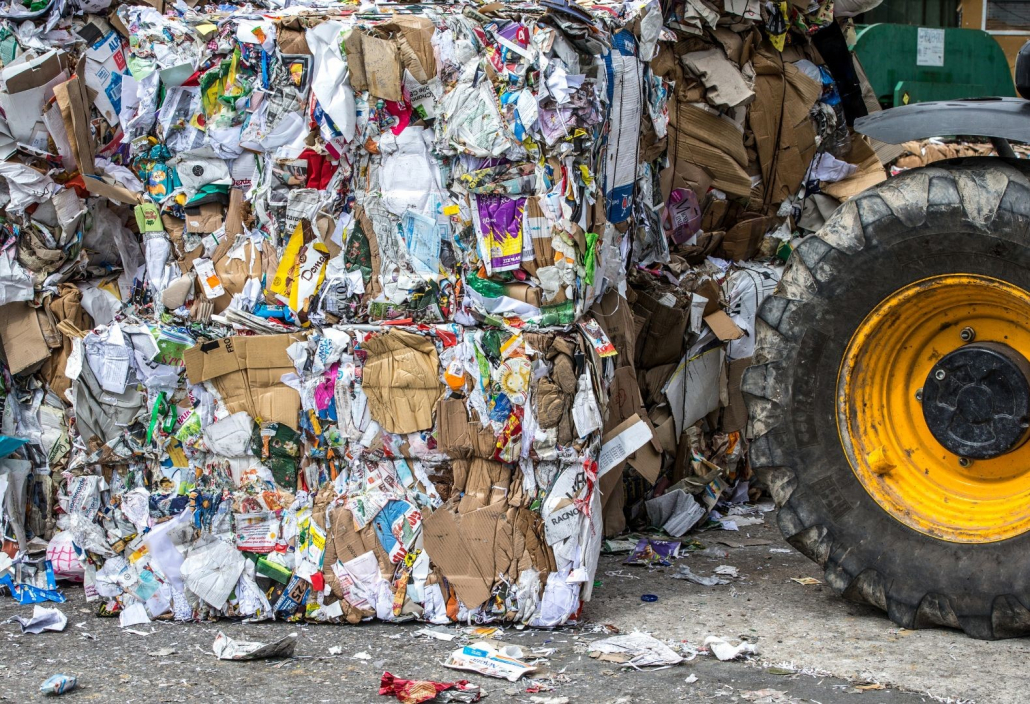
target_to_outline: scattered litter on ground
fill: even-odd
[[[509,648],[496,649],[493,644],[483,641],[477,641],[452,652],[448,658],[443,664],[453,669],[469,671],[514,682],[527,673],[535,671],[536,667],[521,661],[517,657],[506,653]]]
[[[213,652],[221,660],[246,661],[266,659],[288,658],[293,656],[298,640],[298,634],[292,633],[272,643],[267,644],[258,642],[242,641],[237,641],[219,632],[213,644]]]
[[[60,632],[64,630],[68,622],[67,618],[59,609],[43,607],[36,605],[30,618],[15,615],[10,619],[20,624],[22,633],[40,634],[44,631],[51,631]]]
[[[681,543],[677,541],[673,541],[643,538],[639,541],[630,555],[623,563],[629,565],[639,565],[651,567],[660,566],[671,566],[672,560],[678,557]]]
[[[379,695],[394,696],[403,704],[419,704],[430,701],[443,702],[478,702],[484,695],[479,686],[464,680],[453,682],[441,682],[426,680],[407,680],[398,678],[388,672],[384,672],[382,676],[379,691]]]
[[[758,654],[758,649],[755,644],[745,641],[740,642],[738,645],[733,645],[725,639],[717,636],[709,636],[705,638],[704,644],[719,660],[724,661],[732,660],[746,656]]]
[[[675,579],[681,579],[689,581],[699,585],[708,587],[729,584],[731,580],[723,578],[719,576],[702,576],[695,573],[686,565],[679,565],[677,573],[671,575]]]
[[[434,639],[447,642],[453,641],[456,638],[457,634],[451,631],[439,628],[431,628],[427,627],[415,631],[415,634],[425,636]]]
[[[589,646],[591,657],[606,662],[618,663],[625,667],[642,668],[663,668],[681,663],[684,659],[665,643],[646,633],[636,632],[592,642]]]
[[[76,688],[77,684],[77,679],[74,675],[56,674],[47,679],[41,684],[39,689],[42,694],[47,695],[62,695]]]
[[[740,697],[746,701],[756,704],[785,704],[794,702],[795,700],[787,696],[785,691],[769,689],[761,689],[763,690],[743,691],[740,692]]]

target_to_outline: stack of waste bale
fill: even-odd
[[[0,27],[0,201],[3,207],[0,283],[3,404],[0,473],[4,537],[0,568],[25,599],[57,598],[54,579],[80,580],[100,613],[120,616],[124,625],[162,618],[248,617],[355,623],[361,620],[510,621],[548,628],[575,619],[590,596],[603,535],[648,526],[684,534],[729,501],[745,501],[759,492],[746,466],[747,416],[738,385],[754,353],[756,308],[775,287],[792,241],[817,228],[835,205],[885,175],[871,147],[847,127],[861,107],[861,89],[829,1],[813,8],[748,0],[574,4],[561,0],[532,3],[279,6],[120,4],[95,1],[8,6]]]

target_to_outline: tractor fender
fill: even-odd
[[[857,119],[854,125],[856,131],[879,141],[892,144],[938,136],[965,135],[1030,143],[1030,101],[1017,98],[977,98],[934,102],[917,103],[892,108]]]

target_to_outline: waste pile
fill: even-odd
[[[900,155],[889,163],[888,167],[892,173],[898,173],[904,170],[921,167],[941,160],[968,157],[998,156],[996,150],[989,142],[979,141],[974,142],[957,139],[952,140],[936,138],[906,142],[899,145],[902,151]],[[1022,144],[1012,144],[1011,146],[1018,158],[1024,159],[1030,157],[1030,146]]]
[[[22,603],[63,600],[56,580],[79,580],[100,615],[118,615],[122,623],[227,617],[357,623],[362,620],[506,621],[550,628],[576,618],[591,594],[602,537],[647,524],[683,536],[722,502],[758,496],[746,463],[747,421],[739,381],[754,352],[756,309],[777,284],[792,241],[818,228],[836,204],[885,176],[875,153],[847,127],[865,107],[831,0],[809,4],[739,0],[607,3],[367,4],[115,4],[99,0],[24,4],[19,0],[0,11],[0,206],[0,338],[4,351],[0,492],[4,498],[0,583]]]

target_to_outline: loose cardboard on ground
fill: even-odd
[[[438,356],[433,342],[425,337],[402,331],[394,330],[371,338],[365,345],[368,356],[364,367],[362,386],[369,403],[369,409],[373,419],[389,432],[401,434],[420,431],[433,426],[433,408],[444,390],[438,376]]]
[[[282,375],[296,371],[285,349],[299,337],[292,335],[271,335],[250,337],[234,337],[198,344],[184,353],[187,378],[194,384],[211,380],[231,413],[246,411],[254,418],[266,422],[280,422],[297,430],[300,398],[297,392],[281,382]]]

